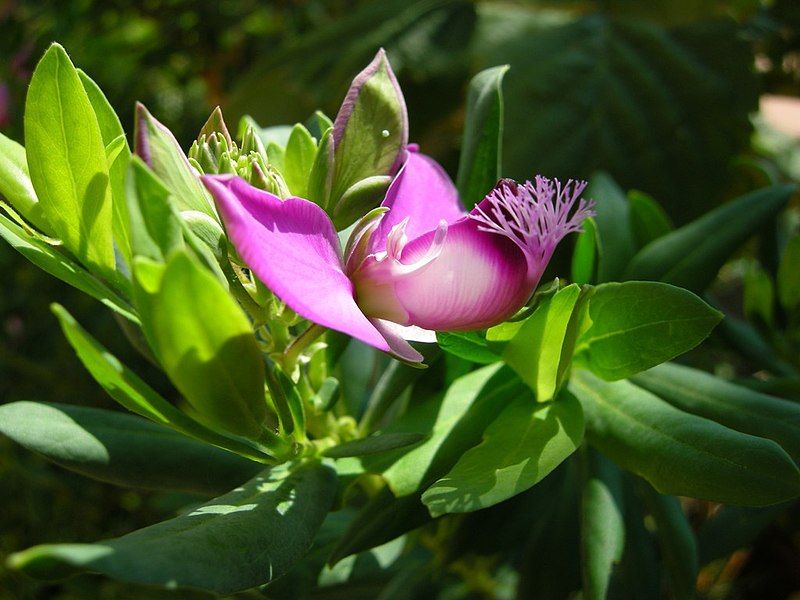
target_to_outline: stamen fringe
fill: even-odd
[[[534,182],[528,181],[521,186],[509,180],[500,183],[485,199],[490,205],[488,211],[477,205],[469,217],[480,223],[478,230],[508,237],[533,259],[547,262],[560,241],[570,233],[581,231],[583,220],[594,215],[594,201],[579,198],[587,185],[585,181],[568,180],[564,185],[557,179],[551,180],[542,176],[536,176]],[[577,208],[570,217],[570,211],[577,204]]]

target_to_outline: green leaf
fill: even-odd
[[[333,130],[332,128],[325,131],[320,141],[314,162],[310,171],[307,185],[308,199],[324,209],[328,207],[331,195],[334,159]]]
[[[135,157],[131,163],[126,184],[127,188],[127,209],[129,213],[127,220],[129,224],[131,249],[133,256],[142,256],[163,263],[172,251],[184,247],[181,219],[172,205],[169,191],[139,157]]]
[[[664,364],[635,376],[632,380],[635,384],[657,395],[679,409],[717,422],[734,430],[775,441],[800,465],[800,404],[767,395],[739,386],[698,370],[674,364]]]
[[[653,282],[604,283],[596,287],[593,294],[589,297],[584,326],[575,348],[575,361],[606,380],[622,379],[671,359],[693,348],[705,339],[723,316],[689,291],[666,284]]]
[[[657,197],[674,217],[684,221],[713,206],[730,186],[730,162],[749,146],[751,131],[750,114],[757,109],[759,85],[752,68],[752,46],[741,37],[741,26],[733,20],[719,19],[670,29],[643,19],[615,19],[602,7],[581,6],[558,11],[540,3],[489,3],[480,7],[480,26],[472,42],[477,60],[486,65],[510,63],[511,73],[504,86],[506,129],[504,152],[504,175],[520,180],[530,178],[532,165],[540,173],[559,178],[587,178],[594,170],[605,169],[624,189],[636,187]],[[642,2],[624,4],[638,10]],[[598,211],[604,199],[597,194]],[[627,227],[627,217],[620,224]]]
[[[661,493],[687,496],[724,503],[758,506],[776,503],[800,495],[800,472],[787,454],[775,442],[738,432],[712,421],[683,412],[645,390],[626,381],[607,383],[580,369],[571,378],[570,389],[580,401],[584,411],[587,439],[607,456],[624,468],[645,478]]]
[[[263,465],[196,441],[138,417],[105,410],[69,405],[21,401],[0,406],[0,432],[21,445],[66,468],[95,479],[132,488],[178,491],[208,495],[220,493],[253,477]]]
[[[103,142],[106,147],[121,136],[123,141],[119,155],[112,161],[108,163],[110,184],[112,199],[112,227],[114,239],[126,259],[130,260],[130,243],[128,231],[128,216],[126,205],[125,180],[131,158],[131,153],[120,121],[113,108],[100,88],[86,73],[78,69],[80,79],[92,107],[99,126]]]
[[[25,151],[24,147],[13,140],[0,133],[0,196],[5,197],[18,212],[37,228],[46,233],[52,233],[52,230],[42,210],[30,179]]]
[[[704,565],[721,558],[726,558],[734,552],[749,546],[768,525],[774,522],[779,515],[791,507],[793,503],[784,503],[760,508],[729,506],[723,506],[709,519],[704,522],[697,535],[697,543],[699,547],[699,564]]]
[[[327,457],[334,458],[369,455],[388,451],[413,445],[425,439],[425,435],[416,433],[388,433],[386,434],[377,434],[343,443],[325,450],[322,454]]]
[[[177,517],[114,539],[93,544],[57,544],[37,546],[10,556],[9,567],[39,578],[61,577],[76,571],[93,571],[128,582],[173,587],[190,587],[228,594],[264,584],[282,575],[309,550],[315,535],[330,507],[336,491],[335,473],[328,466],[311,462],[298,465],[284,465],[265,472],[230,492]]]
[[[487,346],[485,337],[479,332],[437,332],[436,336],[438,344],[444,351],[469,361],[480,364],[491,364],[500,360],[500,356],[490,349]]]
[[[614,573],[623,556],[626,541],[625,530],[625,508],[621,473],[618,467],[593,450],[587,450],[584,462],[581,509],[581,532],[583,579],[583,596],[589,600],[603,600],[607,597]]]
[[[628,197],[631,223],[630,222],[637,248],[640,248],[672,231],[674,227],[669,217],[662,207],[650,196],[638,190],[629,190]]]
[[[694,534],[677,498],[658,494],[648,484],[641,484],[640,491],[655,523],[662,557],[670,577],[673,598],[680,600],[693,600],[696,596],[696,584],[699,567],[697,543]]]
[[[572,284],[542,301],[530,317],[524,321],[515,335],[508,343],[502,353],[503,360],[518,374],[523,381],[533,389],[539,402],[549,401],[556,395],[570,362],[577,332],[570,325],[581,295],[581,288],[576,284]]]
[[[773,317],[775,297],[775,287],[771,278],[760,266],[755,260],[749,262],[744,278],[744,290],[743,295],[745,315],[750,319],[759,320],[768,325],[772,325],[774,321]]]
[[[800,305],[800,267],[800,235],[797,235],[789,241],[784,250],[779,266],[777,276],[777,281],[778,297],[783,307],[788,311],[796,311]]]
[[[202,184],[190,165],[186,156],[171,131],[153,117],[143,105],[136,103],[135,151],[155,173],[167,188],[174,195],[178,211],[195,210],[216,218],[213,201],[210,194]]]
[[[587,218],[583,224],[583,230],[579,235],[576,241],[571,264],[571,277],[574,282],[581,285],[592,283],[595,279],[598,258],[597,239],[597,228],[593,218]]]
[[[61,46],[53,44],[46,52],[34,71],[28,92],[25,111],[25,139],[29,172],[42,210],[53,231],[76,257],[92,271],[109,279],[115,277],[115,260],[112,237],[112,198],[104,144],[98,122],[77,71]]]
[[[359,512],[350,524],[328,559],[328,565],[334,565],[346,557],[381,545],[430,521],[431,517],[419,498],[418,494],[397,498],[392,493],[388,487],[382,487]]]
[[[139,415],[184,434],[263,463],[270,458],[253,447],[244,440],[235,439],[215,432],[192,419],[163,398],[101,345],[81,327],[61,305],[53,304],[51,308],[58,319],[65,336],[83,364],[97,382],[121,405]]]
[[[347,189],[342,195],[332,214],[334,223],[339,230],[349,226],[378,205],[384,197],[393,177],[382,175],[363,178]]]
[[[540,481],[577,449],[583,438],[583,419],[580,405],[571,394],[566,393],[553,403],[541,404],[524,395],[513,400],[486,429],[481,443],[465,452],[452,469],[424,492],[422,498],[433,516],[449,513],[471,512],[495,505],[528,489]]]
[[[52,246],[38,238],[26,232],[19,226],[0,214],[0,237],[4,238],[12,247],[38,267],[53,276],[67,283],[98,300],[106,306],[134,323],[138,323],[139,319],[129,304],[108,287],[99,281],[79,265],[59,252]]]
[[[235,301],[214,276],[183,252],[175,252],[165,267],[142,258],[134,260],[135,289],[134,293],[147,339],[166,372],[191,405],[208,420],[235,434],[255,439],[262,435],[266,413],[263,360],[249,321]],[[191,308],[187,308],[187,300],[191,301]]]
[[[307,194],[309,176],[316,157],[317,147],[315,140],[303,125],[297,124],[293,128],[286,145],[282,174],[292,195],[305,198]]]
[[[352,212],[340,204],[346,191],[362,180],[377,176],[387,176],[397,164],[408,138],[408,127],[405,103],[401,92],[384,51],[380,50],[373,61],[354,81],[335,120],[333,129],[334,157],[330,212],[334,215],[338,228],[342,229],[351,224],[358,215],[348,222],[342,218],[336,219],[336,215],[350,216]]]
[[[630,207],[626,194],[607,173],[600,172],[593,175],[583,197],[594,199],[596,203],[594,221],[598,256],[597,277],[598,282],[618,281],[636,251],[635,241],[630,226]]]
[[[484,367],[456,380],[442,396],[432,398],[413,408],[390,426],[383,433],[409,432],[430,434],[425,440],[411,449],[367,457],[361,460],[370,471],[382,472],[383,476],[396,496],[401,497],[420,491],[445,474],[458,460],[464,452],[479,442],[484,429],[500,412],[506,404],[518,396],[526,396],[533,405],[534,400],[520,380],[514,376],[510,370],[499,364]]]
[[[470,208],[483,199],[501,177],[503,126],[503,110],[502,81],[509,67],[504,65],[485,69],[473,77],[470,83],[466,103],[466,114],[457,181],[459,195],[465,207]]]
[[[780,212],[793,194],[795,187],[791,185],[782,185],[758,190],[722,205],[694,221],[650,243],[637,253],[631,262],[625,274],[626,279],[650,280],[666,282],[695,291],[703,291],[714,279],[720,267],[745,241]]]

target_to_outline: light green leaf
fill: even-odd
[[[264,466],[254,462],[189,438],[141,418],[115,412],[86,407],[22,401],[0,406],[0,432],[25,447],[66,468],[95,479],[132,488],[178,491],[208,495],[221,493],[253,477]]]
[[[578,284],[588,284],[595,281],[596,270],[598,258],[597,241],[597,229],[593,218],[588,218],[583,223],[583,230],[577,237],[571,263],[571,276],[573,281]]]
[[[332,469],[319,463],[310,462],[297,465],[284,465],[265,472],[230,492],[177,517],[114,539],[93,544],[57,544],[37,546],[10,556],[9,567],[39,578],[57,578],[78,571],[93,571],[128,582],[173,587],[190,587],[228,594],[264,584],[282,575],[308,551],[332,503],[336,490],[336,478]]]
[[[331,189],[333,176],[334,154],[333,129],[331,128],[324,132],[320,141],[314,162],[311,168],[307,185],[308,199],[324,209],[328,207],[331,195]]]
[[[483,430],[503,409],[507,403],[519,396],[525,396],[531,403],[535,402],[521,381],[508,369],[497,364],[484,367],[456,380],[444,394],[430,399],[412,409],[402,417],[385,429],[384,433],[408,432],[429,434],[426,440],[408,450],[402,450],[363,458],[362,462],[370,471],[381,472],[395,495],[401,497],[420,491],[442,476],[456,463],[463,453],[480,441]]]
[[[131,153],[125,137],[125,133],[120,121],[113,108],[100,88],[86,73],[78,68],[78,73],[85,91],[91,104],[100,129],[103,142],[106,147],[121,136],[123,141],[116,159],[108,161],[109,177],[113,205],[112,224],[114,240],[127,260],[130,260],[130,243],[128,231],[128,215],[126,207],[125,180],[131,158]]]
[[[466,103],[466,114],[457,181],[460,199],[468,210],[485,197],[501,177],[503,126],[503,108],[502,85],[503,77],[510,67],[503,65],[484,70],[473,77],[470,83]]]
[[[141,256],[163,263],[172,251],[184,247],[180,217],[172,205],[169,191],[139,157],[135,157],[130,164],[126,185],[127,191],[127,207],[131,249],[133,256]]]
[[[336,219],[337,214],[349,217],[353,212],[340,205],[340,201],[347,190],[362,180],[373,177],[389,175],[392,168],[397,166],[399,157],[408,141],[408,127],[405,103],[401,92],[384,51],[380,50],[368,67],[354,80],[337,116],[333,128],[334,158],[331,194],[331,210],[338,228],[343,229],[352,223],[360,214],[350,220]]]
[[[0,195],[6,198],[11,204],[26,220],[45,233],[52,233],[52,229],[43,213],[29,176],[26,154],[24,147],[13,140],[0,133]]]
[[[310,173],[316,157],[317,147],[315,140],[303,125],[297,124],[293,128],[286,145],[282,174],[291,193],[295,196],[306,198]]]
[[[593,175],[583,196],[595,201],[595,211],[594,224],[596,228],[596,239],[598,256],[597,277],[598,283],[619,280],[637,249],[630,226],[630,208],[627,197],[624,192],[608,174],[600,172]]]
[[[640,490],[649,512],[655,522],[662,557],[671,581],[672,597],[678,600],[693,600],[696,596],[696,584],[699,567],[697,543],[694,534],[677,498],[656,493],[648,484],[642,483]]]
[[[575,349],[575,361],[606,380],[622,379],[671,359],[693,348],[705,339],[723,316],[689,291],[666,284],[654,282],[604,283],[596,287],[589,298],[583,329]]]
[[[181,433],[205,442],[231,451],[256,461],[265,462],[271,458],[251,445],[247,441],[222,435],[198,423],[163,398],[101,345],[81,327],[61,305],[53,304],[52,309],[58,319],[65,336],[83,364],[93,377],[109,394],[116,401],[127,409],[156,423],[167,426]]]
[[[139,319],[130,305],[113,291],[94,277],[78,264],[57,251],[54,247],[26,232],[19,226],[0,214],[0,237],[4,238],[12,247],[42,270],[93,297],[108,307],[132,322],[138,323]]]
[[[194,210],[202,212],[216,218],[214,204],[210,194],[202,184],[190,165],[186,156],[171,131],[153,117],[141,103],[136,105],[136,119],[135,140],[136,152],[155,173],[175,198],[176,207],[179,211]]]
[[[27,96],[25,114],[25,137],[28,165],[32,182],[42,210],[54,232],[71,252],[92,271],[108,279],[115,279],[115,260],[112,237],[112,197],[104,144],[94,111],[76,70],[63,48],[54,43],[46,52],[34,71]]]
[[[778,268],[777,279],[778,297],[783,307],[788,311],[793,311],[800,307],[800,235],[797,235],[790,240],[785,248]]]
[[[574,372],[570,382],[570,389],[580,401],[584,411],[587,439],[603,453],[624,468],[645,478],[661,493],[687,496],[724,503],[759,506],[777,503],[800,495],[800,472],[787,454],[775,442],[738,432],[712,421],[683,412],[645,390],[626,381],[607,383],[583,370]]]
[[[488,348],[485,337],[479,332],[437,332],[436,336],[439,346],[445,351],[456,356],[475,363],[482,364],[491,364],[500,360],[500,356],[492,350]]]
[[[425,439],[425,435],[416,433],[399,433],[375,434],[367,437],[346,442],[329,448],[323,452],[324,456],[332,458],[339,458],[355,456],[360,456],[384,452],[413,445]]]
[[[662,207],[650,196],[638,190],[629,190],[628,195],[629,208],[631,221],[630,223],[636,243],[638,249],[659,238],[671,232],[674,227],[669,217]]]
[[[481,443],[465,452],[452,469],[424,492],[422,498],[433,516],[449,513],[471,512],[495,505],[528,489],[540,481],[579,447],[583,437],[583,419],[580,405],[572,395],[567,393],[556,401],[545,404],[536,403],[531,397],[523,395],[512,401],[486,429]]]
[[[675,364],[668,363],[639,374],[631,379],[635,384],[657,395],[679,409],[717,422],[736,431],[776,441],[800,465],[800,404],[767,395],[739,386],[698,370]]]
[[[165,266],[139,258],[134,261],[135,298],[147,339],[166,372],[191,405],[207,419],[232,433],[255,439],[263,435],[266,410],[263,361],[249,321],[235,301],[215,277],[184,252],[176,251]]]
[[[745,241],[780,212],[794,192],[795,186],[783,185],[758,190],[724,204],[692,222],[650,243],[637,253],[625,272],[625,279],[662,281],[695,291],[702,291],[712,282],[721,266]]]
[[[577,284],[572,284],[542,301],[531,316],[523,322],[516,334],[508,343],[502,353],[503,360],[533,389],[539,402],[549,401],[555,396],[571,360],[577,331],[569,327],[576,309],[579,305],[581,290]]]
[[[622,475],[618,467],[593,450],[587,449],[584,464],[581,509],[581,532],[583,579],[583,596],[589,600],[603,600],[608,597],[608,593],[615,570],[622,559],[626,541],[625,528],[625,509],[622,482]]]

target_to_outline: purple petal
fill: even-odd
[[[414,239],[434,230],[442,220],[451,224],[464,216],[455,185],[441,166],[431,158],[416,151],[416,146],[410,146],[406,162],[390,186],[382,205],[390,209],[384,217],[372,238],[371,252],[385,251],[387,237],[393,228],[404,220],[409,219],[404,231],[408,239]]]
[[[388,343],[391,349],[391,354],[401,360],[412,363],[420,363],[425,358],[406,341],[405,333],[408,328],[399,325],[391,321],[375,318],[369,320],[381,334]],[[435,333],[433,341],[435,342]]]
[[[524,305],[534,290],[539,280],[529,278],[527,258],[518,246],[508,238],[479,230],[479,224],[473,219],[463,218],[447,228],[445,237],[440,228],[409,242],[402,250],[400,257],[388,255],[371,255],[351,277],[355,280],[359,303],[367,315],[436,331],[481,329],[506,320]]]
[[[283,301],[302,317],[329,328],[343,332],[383,351],[392,352],[392,346],[362,312],[354,300],[352,283],[343,271],[338,237],[329,218],[321,208],[305,199],[289,198],[283,201],[276,196],[253,187],[238,177],[226,176],[221,177],[207,176],[202,180],[215,198],[231,241],[241,257],[257,276]]]

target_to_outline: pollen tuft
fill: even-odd
[[[581,231],[583,221],[587,218],[594,216],[594,202],[581,198],[587,182],[570,180],[563,184],[557,179],[552,180],[538,175],[535,180],[521,184],[509,179],[502,179],[479,205],[468,216],[479,223],[478,229],[485,232],[498,234],[509,238],[521,248],[529,258],[537,262],[547,262],[559,242],[570,233]]]

